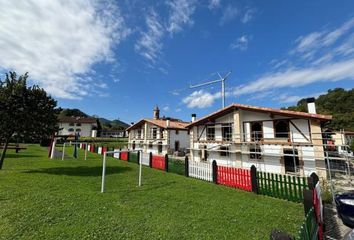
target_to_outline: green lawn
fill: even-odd
[[[51,160],[47,159],[47,149],[31,144],[27,150],[17,154],[10,151],[0,173],[0,239],[193,239],[268,239],[271,229],[276,228],[295,234],[303,219],[303,209],[302,205],[242,191],[197,180],[179,175],[143,167],[143,187],[137,187],[138,165],[109,158],[107,162],[106,193],[100,194],[101,174],[101,156],[90,153],[87,161],[82,160],[84,151],[80,150],[80,159],[76,160],[69,156],[63,162],[59,159]]]

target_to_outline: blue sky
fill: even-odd
[[[190,114],[195,113],[199,117],[221,108],[220,83],[198,89],[187,89],[190,83],[195,84],[217,79],[217,71],[224,75],[231,69],[232,73],[226,82],[226,105],[234,102],[259,106],[280,107],[294,104],[302,97],[317,96],[334,87],[352,88],[354,77],[354,1],[277,1],[175,0],[153,1],[97,1],[93,0],[59,1],[34,0],[25,2],[5,0],[0,0],[0,8],[9,9],[0,15],[0,72],[2,76],[6,71],[29,72],[32,83],[43,87],[58,100],[58,105],[67,108],[78,108],[89,114],[94,114],[111,119],[116,118],[129,122],[152,116],[152,109],[157,103],[163,115],[176,117],[190,121]]]

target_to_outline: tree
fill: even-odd
[[[0,162],[0,170],[3,164],[10,139],[14,136],[35,140],[39,140],[45,137],[48,137],[55,133],[57,129],[57,114],[59,114],[59,109],[56,109],[57,102],[46,93],[45,90],[36,86],[27,87],[27,81],[28,75],[27,73],[18,77],[15,72],[10,72],[6,77],[4,81],[0,81],[0,139],[3,143],[3,147]]]
[[[319,96],[315,101],[316,105],[317,113],[324,114],[329,114],[333,116],[333,120],[326,126],[332,129],[337,130],[344,129],[348,131],[354,131],[354,89],[348,90],[341,88],[334,88],[336,89],[331,89],[325,94]],[[291,110],[307,112],[306,99],[301,99],[296,106],[291,106],[285,109]]]

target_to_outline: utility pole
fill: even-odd
[[[221,92],[222,104],[222,108],[226,107],[225,106],[225,81],[231,73],[233,71],[229,71],[223,78],[218,72],[219,79],[195,85],[190,85],[190,89],[201,87],[208,85],[210,85],[216,83],[221,82]]]

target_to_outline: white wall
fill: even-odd
[[[63,128],[63,129],[59,131],[59,135],[75,135],[76,131],[76,129],[81,129],[80,136],[83,137],[91,137],[91,131],[94,125],[92,124],[87,124],[85,123],[80,126],[76,126],[76,124],[73,125],[75,126],[69,126],[69,123],[59,123],[59,128]],[[75,130],[72,132],[67,131],[71,128],[72,128]]]
[[[178,134],[176,134],[176,130],[168,130],[169,134],[169,138],[170,146],[169,144],[170,149],[174,150],[175,145],[175,141],[179,141],[180,147],[181,150],[189,148],[190,146],[189,136],[188,131],[180,130],[178,130]]]
[[[301,151],[299,151],[299,155],[300,153],[304,162],[304,172],[305,176],[309,176],[311,173],[316,171],[315,160],[315,158],[314,147],[308,146],[302,146],[301,149]]]
[[[292,138],[294,142],[309,142],[311,141],[309,125],[309,121],[306,119],[295,119],[290,121],[294,124],[291,124],[290,122],[290,133],[292,134]],[[304,135],[304,136],[293,126],[295,125]]]
[[[274,132],[273,121],[264,121],[263,124],[263,130],[264,138],[273,138],[275,137]]]

